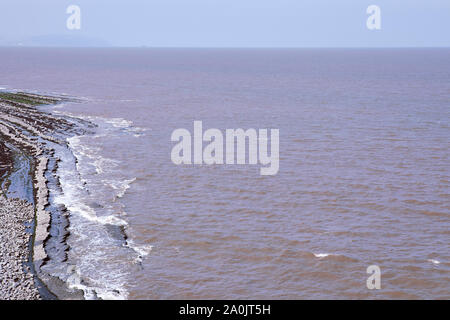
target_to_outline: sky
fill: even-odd
[[[70,46],[183,47],[450,47],[450,0],[245,0],[0,0],[0,45],[11,45],[38,46],[47,45]],[[381,30],[369,30],[365,23],[369,16],[366,12],[368,5],[377,5],[381,10]],[[81,10],[80,29],[69,30],[66,25],[69,15],[65,12],[70,5],[77,5]]]

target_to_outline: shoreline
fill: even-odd
[[[55,155],[55,145],[67,146],[66,138],[72,135],[83,134],[84,131],[68,120],[39,110],[35,107],[43,105],[53,105],[67,101],[61,98],[18,92],[0,92],[0,148],[2,152],[0,159],[0,237],[1,241],[0,250],[0,299],[84,299],[83,291],[70,289],[65,281],[49,274],[41,268],[50,260],[58,258],[62,263],[66,258],[68,247],[65,241],[68,235],[68,217],[63,207],[58,210],[50,208],[49,199],[48,177],[52,172],[55,179],[54,183],[59,183],[56,174],[58,159]],[[45,247],[53,227],[61,247],[56,250]],[[20,192],[9,192],[13,189]],[[64,253],[62,258],[60,252]]]

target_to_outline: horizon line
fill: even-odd
[[[134,49],[449,49],[450,45],[444,46],[271,46],[200,46],[150,46],[146,45],[134,46],[73,46],[35,45],[0,45],[0,48],[46,48],[63,49],[67,48],[74,49],[125,49]]]

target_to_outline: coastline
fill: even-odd
[[[0,275],[0,299],[83,299],[83,294],[81,290],[70,289],[64,281],[49,274],[42,268],[48,260],[57,258],[64,262],[69,248],[65,242],[68,235],[67,227],[69,223],[65,208],[51,209],[48,199],[50,178],[54,179],[54,184],[59,183],[56,175],[58,160],[54,146],[68,146],[64,138],[85,133],[85,129],[79,128],[67,119],[37,110],[37,106],[57,104],[63,102],[64,98],[44,96],[20,92],[0,92],[0,148],[2,152],[0,159]],[[45,247],[53,227],[57,230],[55,234],[60,245],[56,250]]]

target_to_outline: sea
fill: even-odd
[[[97,125],[95,132],[66,139],[72,155],[62,155],[58,173],[62,191],[49,199],[56,205],[65,205],[69,213],[68,259],[64,266],[48,264],[46,271],[68,273],[67,282],[70,287],[82,289],[86,298],[119,299],[450,299],[450,48],[398,49],[211,49],[116,48],[0,48],[0,88],[67,97],[63,104],[39,107],[44,111],[81,118]],[[260,176],[260,166],[251,164],[175,165],[171,159],[173,131],[181,127],[193,132],[194,121],[202,121],[203,129],[279,129],[279,171],[276,175]],[[370,289],[371,266],[379,267],[381,284],[380,289]],[[118,240],[117,231],[119,227],[126,235],[126,242]]]

